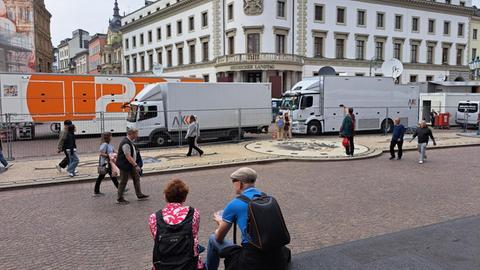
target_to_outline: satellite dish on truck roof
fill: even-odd
[[[153,66],[153,67],[152,71],[155,76],[161,76],[163,72],[163,67],[162,65],[158,63],[154,63]]]
[[[336,72],[334,68],[330,66],[325,66],[321,68],[318,73],[319,76],[335,76],[336,74]]]
[[[403,72],[404,68],[402,63],[397,59],[393,58],[392,60],[386,61],[382,64],[382,73],[383,73],[385,77],[391,77],[395,79],[399,77]]]

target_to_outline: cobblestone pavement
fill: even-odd
[[[480,214],[479,154],[480,146],[429,151],[428,162],[422,165],[417,164],[417,152],[407,152],[402,161],[390,161],[384,156],[374,159],[345,162],[285,162],[253,166],[260,174],[258,185],[261,189],[275,196],[281,204],[292,238],[292,251],[296,254],[350,241]],[[147,177],[142,180],[143,190],[152,196],[151,200],[141,202],[135,201],[133,191],[128,194],[131,204],[126,206],[115,205],[114,186],[106,180],[101,189],[108,195],[98,198],[92,197],[93,183],[53,186],[0,192],[0,269],[146,269],[150,267],[152,243],[147,226],[147,216],[164,205],[161,193],[165,182],[173,177],[184,179],[190,186],[189,204],[199,209],[202,217],[200,239],[204,245],[208,236],[215,228],[211,217],[213,212],[222,208],[233,195],[228,175],[236,168],[223,168]]]

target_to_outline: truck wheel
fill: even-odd
[[[166,146],[168,143],[169,139],[168,135],[164,134],[156,134],[155,136],[154,134],[152,141],[153,145],[158,146]]]
[[[393,132],[394,123],[393,122],[391,119],[386,119],[382,121],[381,127],[381,131],[384,132],[386,129],[388,134],[389,133]]]
[[[321,133],[321,125],[320,123],[316,121],[313,121],[309,123],[307,127],[307,134],[310,135],[320,135]]]

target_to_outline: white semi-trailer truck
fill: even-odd
[[[290,111],[292,118],[292,132],[296,134],[304,134],[317,135],[330,132],[339,132],[345,113],[345,108],[353,107],[356,118],[356,130],[390,130],[393,126],[393,119],[400,118],[403,125],[408,126],[416,125],[418,118],[418,109],[419,87],[412,85],[401,85],[395,84],[393,78],[375,77],[319,76],[305,79],[296,84],[292,89],[284,94],[281,107],[282,112]]]
[[[135,98],[130,104],[130,109],[127,127],[139,129],[139,142],[149,142],[160,147],[171,142],[178,142],[183,140],[189,123],[189,115],[196,115],[200,126],[202,139],[242,136],[244,132],[258,133],[262,131],[266,132],[271,122],[272,113],[271,102],[271,85],[262,83],[158,83],[146,86]]]

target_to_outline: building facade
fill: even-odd
[[[115,0],[113,17],[109,21],[109,26],[107,36],[107,42],[105,46],[104,51],[102,55],[102,63],[101,70],[102,74],[122,74],[122,38],[122,34],[120,30],[121,26],[121,20],[120,11],[117,0]]]
[[[428,81],[443,76],[449,80],[460,80],[468,78],[470,20],[474,12],[470,1],[446,0],[431,1],[417,0],[279,0],[272,1],[252,0],[191,0],[177,1],[159,0],[123,17],[122,24],[124,59],[124,74],[134,73],[149,74],[154,64],[163,64],[165,76],[191,76],[202,77],[208,81],[271,82],[275,97],[304,77],[314,76],[323,66],[333,66],[339,75],[358,76],[382,76],[381,63],[396,57],[404,64],[405,71],[399,79],[401,83]]]
[[[70,39],[66,39],[61,41],[57,48],[58,50],[58,72],[61,73],[69,73],[71,69],[70,64],[71,64],[71,60],[70,55],[68,43]]]
[[[59,71],[60,62],[59,57],[59,52],[58,48],[53,48],[53,54],[52,71],[54,73],[58,73]]]
[[[74,60],[80,52],[81,53],[86,51],[88,55],[89,42],[91,38],[88,32],[82,29],[78,29],[72,32],[72,37],[62,40],[58,46],[60,63],[59,72],[64,73],[76,73],[77,64]]]
[[[46,8],[43,0],[0,0],[0,72],[20,72],[24,73],[39,72],[51,72],[51,67],[53,60],[52,48],[50,32],[50,21],[51,15]]]
[[[95,34],[91,39],[89,42],[89,64],[88,73],[91,74],[101,74],[102,57],[104,53],[104,49],[106,44],[107,39],[107,35],[105,34]]]
[[[73,72],[71,73],[84,75],[85,74],[89,74],[89,50],[85,50],[78,53],[74,56],[72,60],[72,64],[75,68],[71,71]]]

